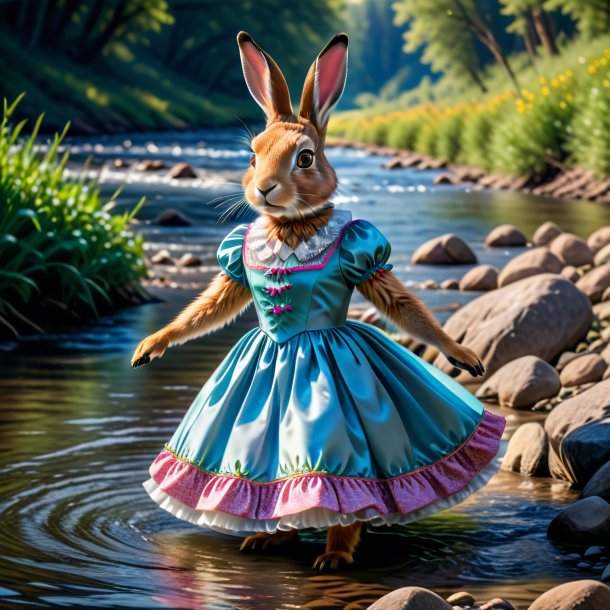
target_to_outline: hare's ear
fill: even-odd
[[[330,114],[338,102],[343,92],[347,74],[348,44],[348,36],[344,32],[335,36],[320,53],[312,65],[306,78],[301,99],[300,115],[309,120],[315,125],[318,131],[324,131],[327,125]]]
[[[267,116],[268,124],[293,115],[289,92],[286,81],[280,69],[272,57],[256,44],[249,34],[243,31],[238,34],[237,39],[245,81],[252,96],[261,107]]]

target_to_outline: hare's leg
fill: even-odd
[[[326,567],[333,569],[337,568],[342,561],[344,561],[349,564],[354,562],[353,553],[360,539],[362,524],[361,522],[356,522],[351,525],[346,527],[339,525],[328,528],[327,533],[327,537],[326,552],[318,556],[314,562],[313,567],[322,570]]]
[[[242,543],[239,550],[241,551],[248,550],[253,550],[258,546],[264,550],[270,545],[278,545],[291,540],[297,535],[297,530],[291,529],[292,530],[283,531],[279,530],[273,533],[266,533],[262,532],[254,534],[245,538]]]

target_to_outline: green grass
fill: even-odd
[[[25,331],[44,331],[47,320],[60,319],[89,319],[114,309],[125,301],[125,291],[145,294],[139,286],[139,279],[146,275],[142,238],[131,234],[128,223],[142,205],[143,199],[131,213],[113,214],[114,197],[104,203],[95,184],[84,180],[69,181],[62,177],[69,155],[69,150],[58,158],[58,149],[67,130],[55,135],[45,154],[36,151],[36,140],[43,118],[39,117],[28,137],[21,136],[27,121],[14,124],[10,120],[21,97],[10,106],[4,100],[3,117],[0,126],[0,336],[16,336]]]

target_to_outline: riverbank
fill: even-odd
[[[517,191],[529,194],[560,199],[572,199],[592,201],[610,205],[610,178],[597,178],[592,171],[576,167],[563,166],[543,175],[528,174],[518,177],[487,172],[479,168],[458,163],[450,162],[413,151],[406,151],[398,148],[381,145],[353,142],[344,138],[328,137],[328,145],[356,149],[372,155],[393,157],[382,166],[387,170],[406,169],[431,170],[446,170],[434,178],[435,185],[465,185],[477,189],[487,188],[496,190]]]

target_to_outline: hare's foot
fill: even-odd
[[[335,569],[343,562],[350,564],[354,562],[352,554],[344,551],[332,551],[330,552],[326,552],[318,556],[313,563],[313,568],[321,571],[326,568]]]
[[[254,550],[257,546],[264,550],[270,545],[278,545],[291,540],[296,536],[296,530],[280,531],[279,530],[274,533],[266,533],[262,532],[254,534],[245,538],[242,543],[239,550],[241,551],[248,550]]]
[[[354,562],[353,553],[360,539],[362,524],[361,522],[358,522],[346,527],[339,525],[328,528],[327,533],[327,538],[326,551],[317,557],[313,564],[313,568],[322,570],[326,568],[335,569],[343,562],[350,564]]]

